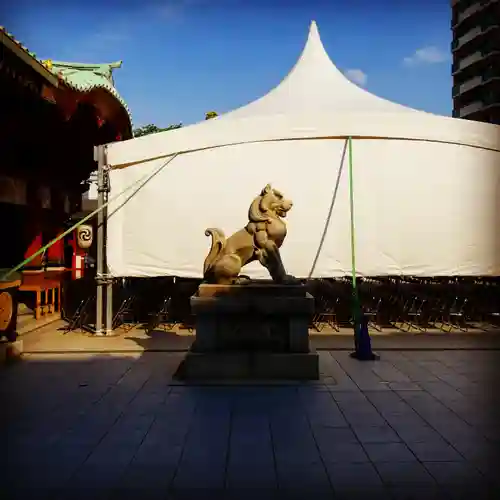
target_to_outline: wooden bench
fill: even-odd
[[[20,292],[35,292],[35,319],[40,319],[44,315],[49,315],[60,312],[61,306],[61,284],[59,280],[48,278],[43,271],[34,271],[30,272],[23,272],[23,280],[22,284],[19,288]]]

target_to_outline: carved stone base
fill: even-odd
[[[196,339],[180,373],[185,378],[223,378],[318,379],[318,356],[314,353],[309,353],[308,322],[314,309],[314,300],[302,285],[278,285],[271,282],[251,282],[246,284],[232,285],[218,285],[202,284],[195,296],[191,297],[191,309],[196,318]]]
[[[312,352],[306,353],[282,353],[248,352],[202,353],[198,352],[188,352],[177,374],[180,379],[193,381],[200,380],[292,380],[296,381],[305,380],[319,380],[318,354]]]

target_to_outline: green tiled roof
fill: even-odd
[[[42,60],[38,59],[35,53],[28,50],[27,48],[2,26],[0,26],[0,37],[5,36],[21,53],[28,63],[41,74],[50,80],[53,85],[58,86],[58,81],[62,82],[72,89],[82,92],[88,92],[96,88],[102,88],[109,92],[122,106],[126,111],[132,127],[130,110],[123,99],[119,94],[114,86],[112,75],[113,70],[121,67],[122,61],[108,64],[92,64],[80,63],[58,62],[50,60]]]
[[[102,88],[114,96],[120,103],[127,112],[131,120],[131,114],[129,108],[114,86],[112,74],[113,69],[120,68],[122,63],[121,61],[107,64],[93,64],[64,62],[48,60],[44,61],[44,65],[51,71],[66,83],[69,87],[81,92],[88,92],[97,88]]]

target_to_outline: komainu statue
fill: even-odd
[[[279,250],[287,234],[286,224],[283,220],[293,205],[292,201],[286,199],[278,190],[274,189],[268,184],[254,200],[250,206],[248,214],[249,222],[245,227],[226,239],[222,230],[217,228],[206,228],[205,235],[213,237],[210,251],[204,262],[204,279],[205,283],[224,284],[234,284],[240,282],[239,274],[242,267],[251,262],[258,260],[263,266],[267,268],[273,280],[279,283],[298,283],[295,278],[286,274],[281,258]]]

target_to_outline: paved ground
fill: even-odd
[[[0,371],[1,420],[7,452],[0,470],[1,499],[43,498],[60,499],[87,498],[236,498],[390,498],[399,499],[494,498],[500,483],[498,468],[500,461],[500,399],[496,386],[496,366],[500,361],[500,351],[385,352],[378,363],[360,363],[349,358],[347,352],[320,352],[322,380],[312,384],[272,386],[185,386],[172,384],[171,375],[182,358],[182,353],[28,355],[25,360]]]
[[[33,353],[104,352],[180,351],[188,350],[195,336],[187,330],[176,330],[172,332],[160,330],[156,330],[148,334],[140,326],[128,331],[118,330],[119,335],[109,338],[96,336],[78,331],[64,332],[65,321],[58,321],[22,336],[25,352]],[[488,332],[480,331],[465,333],[456,332],[446,333],[438,331],[431,333],[404,333],[393,330],[386,330],[381,333],[375,331],[371,333],[374,348],[383,350],[390,349],[394,350],[423,349],[439,350],[444,349],[478,349],[483,350],[500,349],[500,334],[498,330]],[[343,329],[339,332],[326,329],[319,334],[311,330],[311,344],[313,348],[332,350],[353,348],[353,329]]]

